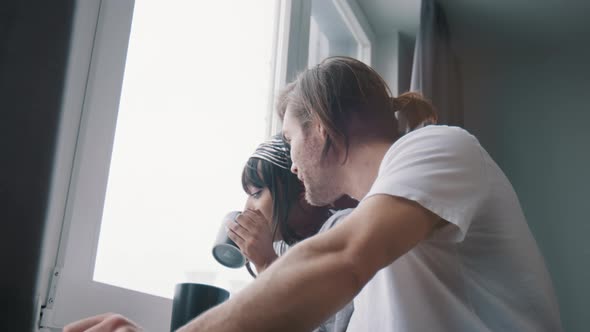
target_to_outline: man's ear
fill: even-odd
[[[318,121],[317,128],[318,132],[323,139],[326,139],[328,135],[327,132],[322,124]]]

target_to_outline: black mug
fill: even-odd
[[[230,294],[227,290],[217,287],[209,285],[193,283],[182,283],[176,285],[173,301],[170,332],[175,331],[189,322],[205,311],[219,304],[228,299]]]
[[[240,213],[240,211],[233,211],[224,216],[216,239],[212,249],[212,253],[215,259],[221,264],[227,267],[234,268],[240,268],[246,264],[247,260],[239,248],[228,236],[226,229],[229,222],[236,222],[237,217]]]

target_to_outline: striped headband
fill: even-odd
[[[259,145],[251,157],[261,159],[269,162],[278,167],[288,170],[290,170],[292,162],[290,156],[290,149],[289,145],[284,142],[281,135],[275,135],[270,138],[266,141]]]

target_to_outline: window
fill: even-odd
[[[370,65],[371,61],[370,55],[371,37],[370,31],[361,27],[363,17],[357,7],[350,6],[356,3],[337,0],[311,0],[311,5],[308,66],[312,66],[318,63],[323,59],[329,56],[349,56],[360,60]]]
[[[96,281],[159,296],[172,298],[175,283],[186,281],[211,284],[236,292],[252,279],[246,271],[224,268],[212,258],[211,248],[222,218],[228,211],[241,209],[245,198],[241,185],[241,171],[249,155],[264,138],[271,108],[270,99],[275,18],[275,1],[264,0],[253,6],[249,2],[139,1],[135,4],[101,226],[94,275]]]
[[[118,312],[136,321],[151,332],[169,330],[173,284],[186,281],[218,285],[235,293],[252,279],[244,269],[234,270],[223,267],[213,260],[210,250],[222,217],[228,211],[242,209],[246,195],[242,192],[240,177],[243,165],[258,143],[281,126],[271,111],[277,90],[308,65],[311,32],[324,35],[328,54],[339,49],[333,35],[325,27],[325,19],[317,18],[317,27],[311,29],[312,5],[311,0],[284,0],[201,2],[186,0],[163,1],[103,0],[94,2],[79,1],[76,10],[71,58],[66,89],[57,165],[54,176],[51,219],[60,219],[61,233],[58,252],[50,260],[56,262],[50,285],[42,285],[47,291],[41,326],[58,330],[69,322],[102,312]],[[330,10],[347,13],[338,24],[352,32],[353,45],[346,49],[370,60],[370,41],[357,38],[366,32],[356,20],[361,11],[349,6],[355,1],[334,0]]]

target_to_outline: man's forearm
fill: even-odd
[[[225,303],[207,312],[180,330],[184,332],[207,331],[310,331],[351,300],[364,285],[354,273],[354,263],[346,252],[344,246],[334,243],[330,245],[323,242],[323,236],[317,236],[296,246],[273,264],[248,287]]]
[[[391,263],[429,236],[435,227],[447,224],[440,217],[415,202],[389,195],[375,195],[365,200],[340,225],[300,243],[279,259],[252,284],[230,300],[206,313],[189,324],[182,332],[209,331],[309,331],[349,302],[378,271]]]
[[[265,264],[258,264],[254,263],[254,265],[256,269],[257,274],[259,275],[271,266],[278,258],[278,256],[274,256],[269,262]]]

